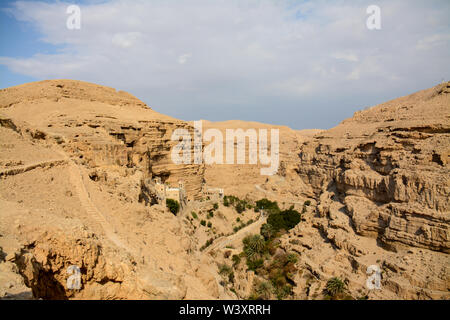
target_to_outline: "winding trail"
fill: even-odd
[[[113,242],[113,243],[129,252],[130,252],[129,246],[124,245],[117,234],[117,232],[106,219],[99,209],[95,205],[92,201],[84,183],[83,176],[79,167],[73,161],[69,159],[68,161],[70,177],[70,180],[75,189],[82,206],[95,222],[104,232],[107,238]]]
[[[255,233],[259,233],[260,227],[265,223],[267,219],[265,216],[261,215],[259,219],[255,222],[243,228],[234,234],[223,238],[220,238],[205,250],[205,253],[208,253],[214,250],[222,249],[224,247],[233,243],[241,242],[247,235]]]
[[[248,235],[254,233],[258,233],[259,235],[260,227],[267,221],[267,217],[261,214],[260,218],[255,222],[250,225],[243,228],[234,234],[227,237],[219,238],[214,241],[212,245],[208,247],[205,251],[206,254],[214,250],[222,249],[228,245],[241,241]],[[260,191],[268,195],[271,195],[278,198],[279,196],[272,192],[264,189],[259,185],[255,183],[255,188]],[[281,202],[292,204],[297,204],[302,205],[305,203],[302,201],[281,200]]]
[[[277,198],[279,198],[279,195],[277,195],[274,193],[270,191],[263,189],[260,185],[256,184],[255,183],[255,188],[259,191],[260,191],[266,194],[267,195],[271,195]],[[278,200],[279,204],[280,202],[282,203],[297,204],[302,205],[305,203],[303,202],[297,201],[285,200],[281,199],[283,200]]]
[[[32,164],[17,166],[11,168],[0,170],[0,177],[5,176],[10,176],[20,174],[39,168],[49,168],[61,165],[67,164],[67,159],[63,158],[65,159],[59,159],[43,161],[32,163]]]

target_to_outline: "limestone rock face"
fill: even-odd
[[[303,194],[316,200],[318,205],[304,213],[303,222],[282,238],[281,248],[300,254],[298,266],[300,271],[294,280],[296,297],[304,299],[316,299],[321,297],[327,280],[335,276],[344,280],[353,297],[384,299],[449,299],[450,227],[450,170],[449,163],[450,141],[450,83],[444,83],[436,87],[394,100],[357,113],[334,128],[316,135],[300,147],[297,174],[311,188],[301,188]],[[366,285],[368,267],[374,265],[381,269],[381,290],[369,290]]]
[[[313,187],[314,192],[318,197],[324,190],[334,187],[339,198],[344,203],[358,233],[378,237],[383,241],[393,244],[400,243],[450,253],[449,213],[450,207],[450,168],[449,164],[450,140],[450,83],[446,83],[357,113],[352,118],[344,121],[336,127],[317,136],[311,141],[302,146],[299,156],[298,174]]]
[[[14,121],[27,123],[23,130],[29,130],[36,139],[53,140],[62,146],[65,151],[79,163],[90,168],[109,166],[117,166],[130,168],[143,172],[145,178],[158,176],[166,183],[177,185],[179,180],[183,180],[189,198],[197,198],[200,193],[204,170],[204,166],[200,164],[190,164],[182,165],[174,164],[171,158],[171,150],[178,142],[171,139],[173,132],[178,129],[188,130],[193,140],[193,127],[187,123],[158,113],[130,94],[110,88],[79,81],[66,80],[40,81],[39,82],[6,89],[0,90],[3,127],[14,125]],[[193,142],[190,150],[193,152]]]
[[[143,183],[147,179],[158,177],[164,182],[177,186],[179,180],[183,180],[188,198],[196,198],[200,194],[204,168],[198,164],[172,164],[171,151],[177,141],[171,141],[172,133],[179,128],[192,135],[193,127],[186,122],[157,113],[133,96],[113,89],[78,81],[54,80],[34,83],[0,90],[0,219],[0,267],[1,273],[0,298],[23,299],[31,298],[56,299],[205,299],[219,297],[214,269],[209,267],[211,260],[206,258],[207,267],[204,273],[195,273],[202,264],[194,251],[197,244],[189,235],[192,230],[181,217],[176,217],[161,205],[150,206],[139,201]],[[67,287],[68,269],[73,264],[81,269],[81,290],[73,290]]]

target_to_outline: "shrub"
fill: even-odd
[[[304,206],[310,206],[311,205],[311,201],[309,200],[308,200],[304,202]]]
[[[325,287],[326,292],[330,297],[334,298],[341,294],[345,293],[345,288],[346,286],[344,282],[339,278],[337,277],[333,277],[327,281],[326,288]]]
[[[166,205],[169,209],[171,213],[172,212],[175,216],[179,212],[180,206],[179,202],[173,199],[166,199]]]
[[[280,287],[285,285],[286,283],[286,278],[282,269],[280,268],[273,268],[270,272],[269,274],[269,278],[275,286]]]
[[[209,238],[211,239],[208,239],[204,245],[200,248],[200,251],[202,251],[213,243],[214,239],[213,238]]]
[[[196,212],[191,212],[191,214],[194,219],[198,219],[198,214],[197,216]]]
[[[241,257],[238,255],[234,254],[232,257],[233,265],[234,267],[238,265],[241,261]]]
[[[206,226],[206,221],[205,220],[201,220],[200,224],[203,226]]]
[[[263,266],[264,262],[263,259],[257,259],[251,260],[253,259],[247,259],[246,263],[249,270],[255,271],[259,268]]]
[[[276,294],[277,294],[277,298],[281,300],[282,299],[292,294],[292,287],[290,284],[286,284],[280,287],[277,287]]]
[[[234,283],[234,273],[232,270],[228,275],[228,280],[230,283]]]
[[[214,213],[211,211],[210,211],[207,216],[208,220],[209,218],[213,218],[214,217]]]
[[[219,208],[218,203],[214,203],[213,208],[215,210],[217,210]]]
[[[254,207],[253,206],[245,200],[242,200],[237,197],[230,195],[226,196],[224,196],[224,201],[223,199],[224,206],[228,206],[232,205],[238,213],[242,213],[243,212],[248,208],[250,209]]]
[[[291,253],[287,255],[287,262],[290,263],[294,264],[297,263],[298,259],[297,255],[293,253]]]
[[[261,299],[265,300],[269,300],[271,296],[271,295],[274,291],[274,287],[273,286],[270,282],[266,281],[262,282],[260,282],[256,290],[256,291]]]
[[[231,267],[230,267],[226,264],[222,264],[218,266],[219,268],[219,274],[223,275],[227,275],[228,274],[233,271],[232,270]]]
[[[212,227],[212,223],[210,222],[208,222],[207,227],[211,228]]]

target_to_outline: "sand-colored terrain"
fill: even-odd
[[[305,200],[311,201],[300,223],[280,238],[277,253],[294,252],[298,257],[291,279],[294,293],[288,299],[321,299],[327,280],[336,276],[346,281],[351,296],[386,299],[449,299],[450,238],[449,234],[450,164],[450,82],[356,113],[333,129],[296,131],[286,127],[243,121],[203,122],[203,131],[214,127],[225,134],[225,129],[280,129],[280,165],[276,176],[261,176],[261,165],[173,164],[170,152],[176,144],[171,138],[175,129],[184,129],[193,134],[193,124],[158,113],[130,94],[94,84],[70,80],[54,80],[37,82],[0,90],[0,298],[13,299],[39,298],[48,299],[247,299],[262,276],[248,271],[244,263],[236,265],[233,282],[225,283],[217,265],[231,263],[231,255],[242,252],[242,240],[245,235],[257,233],[267,217],[247,208],[241,215],[218,199],[209,199],[202,192],[204,186],[223,188],[226,195],[233,195],[250,202],[263,198],[277,201],[282,208],[293,206],[300,211]],[[178,215],[173,215],[165,206],[141,201],[147,195],[146,182],[156,177],[172,187],[183,180],[188,200]],[[382,268],[382,290],[366,290],[367,267],[374,264]],[[67,288],[67,268],[72,265],[80,266],[82,285],[80,291]],[[204,245],[210,238],[215,241],[205,249]],[[210,223],[210,227],[201,225],[202,220]]]

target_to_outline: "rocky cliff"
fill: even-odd
[[[148,178],[159,177],[168,184],[178,185],[178,180],[184,180],[188,197],[195,198],[199,195],[204,170],[202,165],[173,165],[169,154],[176,141],[171,140],[172,131],[181,128],[192,132],[193,128],[188,123],[157,113],[129,94],[105,87],[79,81],[57,80],[38,82],[0,90],[0,253],[0,267],[1,273],[0,297],[6,298],[81,299],[168,299],[229,297],[220,292],[215,269],[211,267],[211,261],[195,252],[196,242],[189,236],[191,229],[182,219],[173,215],[164,207],[156,205],[150,207],[138,201],[143,181]],[[70,265],[77,265],[81,271],[82,289],[72,291],[66,286],[67,270]]]
[[[300,151],[298,171],[303,180],[310,182],[317,197],[325,190],[335,187],[337,195],[344,203],[358,233],[364,235],[372,235],[387,243],[400,243],[450,253],[449,219],[450,197],[450,82],[439,86],[356,113],[353,118],[344,121],[338,126],[318,136],[312,141],[304,145]]]
[[[408,298],[448,298],[448,273],[450,246],[450,163],[450,82],[358,112],[332,129],[321,133],[301,146],[296,172],[309,188],[303,188],[303,194],[317,200],[317,209],[298,230],[285,239],[286,248],[295,249],[305,254],[306,269],[322,274],[321,280],[338,274],[352,283],[354,290],[364,288],[363,281],[366,269],[370,263],[384,266],[385,292],[371,292],[377,297]],[[421,264],[410,265],[414,259],[421,259]]]
[[[171,140],[172,133],[177,129],[186,129],[193,135],[193,128],[187,123],[158,113],[130,94],[110,88],[84,82],[67,80],[44,81],[1,90],[1,110],[5,124],[7,121],[27,124],[23,128],[31,131],[31,135],[36,139],[56,141],[78,163],[90,168],[98,168],[117,165],[141,171],[146,178],[161,177],[163,181],[178,186],[178,180],[184,180],[189,198],[199,197],[204,169],[202,165],[174,165],[170,157],[170,151],[177,142]]]

